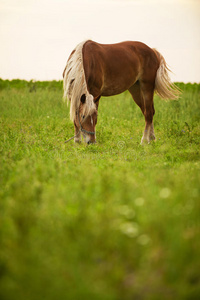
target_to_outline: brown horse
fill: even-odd
[[[116,44],[101,44],[88,40],[79,44],[72,52],[68,60],[63,74],[64,98],[68,98],[71,103],[70,108],[70,119],[74,122],[75,132],[74,142],[81,142],[81,132],[86,143],[92,143],[96,141],[95,128],[97,121],[97,114],[100,96],[109,96],[118,94],[128,90],[136,103],[140,108],[145,118],[146,125],[141,142],[145,141],[149,142],[155,139],[153,121],[154,112],[155,114],[153,99],[154,91],[163,98],[167,99],[177,99],[180,91],[172,84],[168,75],[168,69],[164,58],[157,50],[150,48],[146,45],[140,42],[129,41]]]

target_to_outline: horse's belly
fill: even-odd
[[[115,85],[117,86],[112,85],[114,86],[104,87],[101,94],[103,95],[101,96],[110,96],[119,94],[123,92],[129,88],[130,87],[126,88],[119,86]]]
[[[138,72],[136,69],[135,71],[127,72],[123,74],[123,72],[120,72],[120,74],[111,74],[110,78],[108,75],[104,80],[104,82],[102,88],[102,96],[110,96],[119,94],[125,91],[131,87],[138,79]]]

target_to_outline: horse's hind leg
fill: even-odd
[[[131,94],[133,99],[140,108],[143,114],[144,114],[144,101],[143,96],[141,90],[140,83],[138,80],[129,90],[129,91]]]
[[[146,124],[143,136],[141,142],[142,143],[145,141],[150,142],[150,141],[155,139],[153,121],[153,116],[155,112],[153,103],[154,85],[145,83],[145,84],[141,82],[137,81],[129,90],[133,98],[136,103],[140,108],[145,118]]]
[[[144,111],[145,121],[146,123],[144,133],[141,142],[142,143],[145,141],[149,142],[148,143],[152,140],[155,140],[154,128],[153,121],[153,117],[155,113],[154,104],[153,105],[154,87],[154,83],[149,82],[141,82],[141,90],[144,100]]]

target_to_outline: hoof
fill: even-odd
[[[156,139],[155,135],[151,135],[150,137],[146,138],[142,137],[140,145],[141,143],[141,145],[145,144],[149,144],[153,141],[156,141]]]

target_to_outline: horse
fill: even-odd
[[[77,45],[70,55],[63,73],[63,78],[64,100],[67,98],[70,103],[70,118],[74,124],[75,133],[74,142],[81,142],[81,133],[85,141],[88,144],[96,142],[96,136],[95,129],[97,121],[99,101],[102,96],[109,96],[116,95],[128,90],[136,104],[140,107],[145,119],[145,127],[141,142],[145,142],[150,143],[150,141],[155,140],[153,117],[155,113],[153,98],[155,91],[162,99],[178,99],[180,92],[178,88],[171,82],[169,75],[169,69],[164,58],[156,49],[152,48],[141,42],[135,41],[129,41],[113,44],[101,44],[90,40],[86,40]]]

